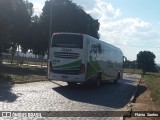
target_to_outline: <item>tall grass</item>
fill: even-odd
[[[144,78],[146,81],[147,86],[148,86],[151,91],[151,95],[154,101],[158,102],[159,104],[160,102],[160,74],[158,73],[148,73],[150,74],[146,74],[144,77]]]
[[[124,73],[137,74],[142,74],[142,70],[138,69],[126,69],[125,67],[124,72]]]
[[[160,73],[147,72],[145,76],[144,74],[144,78],[146,82],[147,86],[151,91],[151,96],[155,102],[156,102],[160,103]],[[141,74],[142,76],[142,70],[136,69],[124,69],[124,73],[137,74]]]

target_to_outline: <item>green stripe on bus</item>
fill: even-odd
[[[73,67],[80,66],[81,62],[81,60],[80,60],[70,63],[58,66],[54,66],[54,68],[68,68],[71,67],[69,68]]]
[[[80,64],[79,66],[75,66],[67,67],[55,68],[56,69],[62,69],[71,70],[75,70],[75,69],[79,70],[80,68]]]
[[[87,63],[87,68],[86,79],[90,78],[90,76],[94,75],[98,75],[96,74],[99,73],[101,70],[102,72],[102,70],[99,65],[97,61],[91,61]]]

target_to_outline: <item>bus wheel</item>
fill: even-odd
[[[101,75],[102,74],[98,74],[97,78],[96,79],[96,87],[99,88],[101,84],[101,78],[102,80]]]
[[[74,86],[78,83],[73,82],[67,82],[68,86]]]
[[[118,73],[117,78],[118,79],[114,80],[114,83],[117,83],[120,78],[120,73]]]

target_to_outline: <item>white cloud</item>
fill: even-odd
[[[156,56],[160,56],[157,52],[157,49],[154,48],[152,49],[149,47],[148,48],[142,46],[154,46],[155,46],[159,45],[160,41],[160,32],[159,32],[153,27],[151,23],[146,22],[139,18],[121,18],[121,13],[120,9],[116,8],[113,7],[111,3],[108,3],[103,0],[94,0],[96,1],[96,3],[93,9],[86,11],[89,13],[95,18],[99,19],[100,25],[100,29],[99,31],[100,35],[100,39],[101,39],[106,42],[113,44],[120,47],[126,56],[131,60],[135,60],[136,58],[137,53],[140,51],[146,50],[150,50],[154,52],[156,55]],[[158,57],[157,58],[157,60],[160,64],[160,58]],[[137,46],[141,46],[143,47],[139,47]]]
[[[106,37],[111,40],[116,40],[114,41],[121,40],[125,41],[138,40],[144,41],[149,40],[147,41],[158,39],[159,37],[159,36],[158,32],[154,29],[150,23],[145,22],[138,18],[123,18],[125,19],[121,19],[114,21],[103,21],[103,23],[101,25],[100,32],[101,32],[103,36],[101,37],[106,38]],[[111,36],[115,35],[114,36],[114,37]]]
[[[114,9],[112,5],[110,4],[112,3],[108,3],[101,1],[103,0],[95,0],[96,3],[94,8],[90,10],[86,11],[90,14],[91,14],[96,18],[100,18],[101,23],[102,22],[108,20],[106,21],[111,20],[112,20],[112,19],[117,17],[120,16],[121,12],[120,14],[120,9]]]
[[[160,31],[157,30],[160,28],[155,26],[153,28],[152,24],[142,20],[141,18],[122,18],[121,14],[123,14],[119,8],[115,8],[111,3],[106,2],[106,0],[88,0],[84,1],[80,0],[73,0],[73,2],[79,3],[76,5],[82,5],[87,13],[91,14],[94,18],[99,19],[100,25],[100,29],[99,31],[100,35],[100,39],[104,41],[115,45],[121,48],[124,53],[125,56],[130,60],[135,60],[136,56],[139,51],[149,50],[156,54],[156,60],[159,64],[160,62],[160,54],[156,51],[159,51],[159,48],[149,47],[135,47],[138,46],[160,46]],[[45,1],[37,0],[28,0],[31,1],[34,5],[34,7],[36,14],[40,14],[42,11],[43,6]],[[159,26],[160,22],[159,21],[158,26]]]

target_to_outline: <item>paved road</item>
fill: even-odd
[[[8,85],[0,85],[0,111],[104,111],[117,110],[123,108],[129,101],[134,92],[135,89],[137,85],[137,81],[140,79],[140,75],[133,75],[125,74],[123,79],[121,80],[116,84],[115,85],[112,81],[108,82],[100,88],[96,88],[92,86],[84,85],[78,85],[74,87],[68,87],[66,83],[64,82],[52,82],[48,81],[44,82],[38,82],[22,84]],[[44,120],[42,119],[35,119],[38,120]],[[52,118],[47,118],[50,119],[54,119]],[[82,119],[84,118],[79,118]]]

